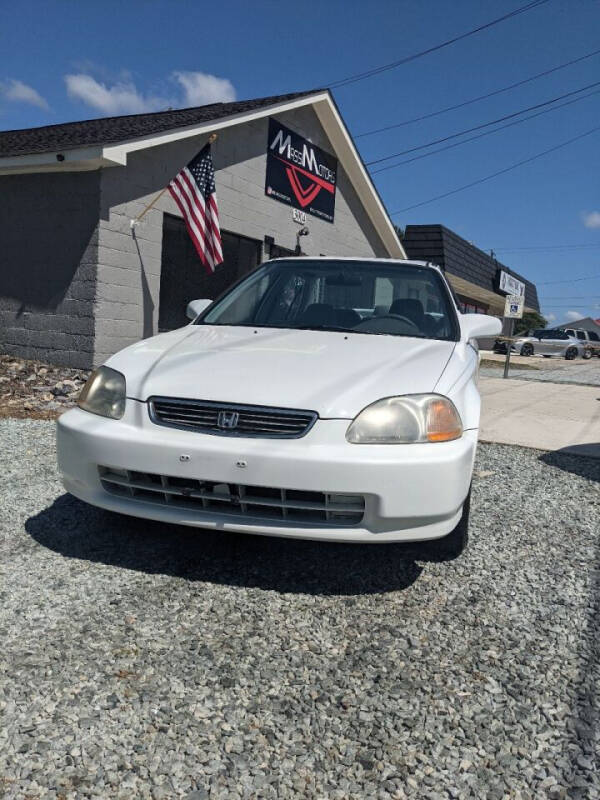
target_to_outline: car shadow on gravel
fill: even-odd
[[[151,521],[104,511],[84,503],[65,493],[49,507],[27,520],[25,527],[30,536],[43,546],[64,556],[154,574],[170,575],[188,580],[312,595],[362,595],[402,590],[412,585],[418,578],[423,568],[415,561],[422,556],[414,546],[393,544],[367,545],[318,542],[218,532]]]

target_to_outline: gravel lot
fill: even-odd
[[[466,555],[444,564],[425,560],[423,551],[395,546],[345,546],[207,533],[133,520],[93,509],[65,495],[55,475],[52,422],[7,420],[0,423],[0,463],[5,479],[0,515],[0,795],[9,798],[343,798],[600,798],[600,776],[595,759],[600,607],[600,461],[491,444],[480,447],[472,504],[472,543]]]
[[[594,385],[600,386],[600,359],[581,360],[566,362],[562,359],[532,359],[531,363],[538,369],[524,369],[511,362],[509,366],[509,377],[523,379],[559,383]],[[503,362],[495,366],[481,366],[480,371],[481,376],[496,377],[502,376]],[[544,366],[540,369],[540,361]]]

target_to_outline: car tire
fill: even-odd
[[[426,543],[426,548],[427,556],[433,560],[440,561],[453,560],[462,554],[468,545],[468,535],[470,508],[471,488],[463,504],[461,517],[457,525],[450,533],[443,537]]]
[[[591,350],[585,349],[582,357],[584,360],[588,360],[591,359],[593,354]]]
[[[529,343],[526,343],[522,345],[520,353],[521,356],[530,356],[534,354],[534,350],[533,345]]]
[[[565,353],[565,359],[568,360],[573,360],[577,358],[578,353],[577,348],[573,347],[568,347]]]

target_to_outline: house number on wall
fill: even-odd
[[[297,223],[302,225],[306,224],[306,213],[295,208],[292,208],[292,217],[293,221]]]

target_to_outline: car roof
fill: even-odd
[[[374,256],[355,257],[341,256],[308,256],[310,255],[296,256],[291,255],[269,260],[267,263],[273,263],[279,261],[288,261],[292,260],[318,262],[318,261],[353,262],[380,262],[388,264],[396,264],[400,266],[414,266],[425,267],[437,270],[443,272],[442,268],[438,265],[431,262],[408,259],[386,258],[381,258]]]

